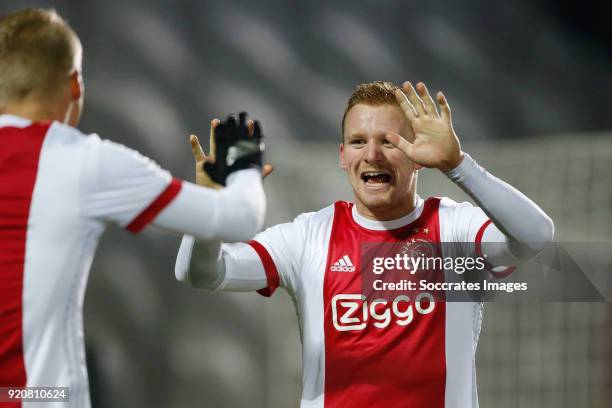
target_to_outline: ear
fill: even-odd
[[[341,169],[346,170],[347,170],[348,165],[347,167],[346,161],[344,155],[344,144],[342,143],[340,144],[339,155],[339,165]]]
[[[81,74],[75,69],[70,76],[70,84],[71,100],[78,100],[81,98],[83,91],[83,86]]]

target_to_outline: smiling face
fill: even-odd
[[[357,210],[362,215],[369,218],[383,221],[399,218],[413,210],[416,189],[417,173],[417,166],[403,153],[386,140],[386,133],[396,133],[412,142],[414,138],[409,122],[398,105],[393,104],[372,105],[359,103],[350,108],[345,117],[343,141],[340,147],[340,167],[346,171],[354,193]]]

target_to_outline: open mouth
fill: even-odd
[[[389,183],[391,180],[391,175],[385,172],[379,171],[371,171],[369,172],[363,172],[361,175],[361,179],[367,184],[378,184]]]

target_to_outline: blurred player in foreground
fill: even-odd
[[[493,265],[513,265],[538,253],[553,237],[553,222],[541,209],[516,189],[491,175],[462,150],[452,126],[450,108],[443,94],[437,93],[437,107],[425,85],[404,83],[403,90],[389,83],[375,82],[358,86],[349,100],[342,123],[343,140],[340,146],[340,162],[353,188],[355,203],[338,202],[317,212],[299,215],[293,222],[274,226],[259,234],[249,243],[222,244],[218,261],[205,256],[219,242],[203,242],[184,237],[177,260],[176,277],[194,286],[223,291],[257,291],[268,297],[280,286],[286,289],[296,304],[303,342],[303,379],[301,407],[428,407],[477,407],[475,352],[481,321],[482,304],[474,302],[431,302],[426,306],[415,304],[414,300],[398,302],[383,301],[363,307],[359,266],[361,243],[421,240],[431,242],[479,243]],[[444,198],[421,199],[416,193],[417,172],[423,167],[437,168],[469,194],[482,208]]]
[[[232,241],[248,240],[261,228],[265,211],[265,198],[261,183],[261,163],[263,151],[259,130],[241,114],[239,121],[232,117],[218,127],[217,151],[225,153],[208,164],[209,172],[228,188],[217,190],[202,187],[176,179],[149,159],[126,147],[77,130],[84,95],[81,67],[82,48],[77,35],[54,11],[31,9],[15,13],[0,20],[0,197],[0,387],[69,387],[69,402],[60,406],[81,408],[90,406],[83,339],[82,305],[90,265],[106,222],[115,222],[135,234],[150,224],[176,233],[191,234],[203,240],[215,238]],[[232,164],[224,155],[233,149]]]

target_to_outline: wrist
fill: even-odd
[[[251,185],[254,183],[261,182],[262,177],[261,175],[261,171],[258,167],[254,167],[236,171],[231,173],[227,177],[226,184],[227,186],[232,185],[236,183],[243,183],[246,185]]]
[[[454,167],[443,173],[450,179],[455,182],[463,180],[473,174],[478,166],[468,153],[462,153],[460,162]]]
[[[444,162],[439,168],[443,173],[447,174],[457,168],[463,163],[465,155],[463,151],[459,151],[458,155],[451,160],[447,161]]]

